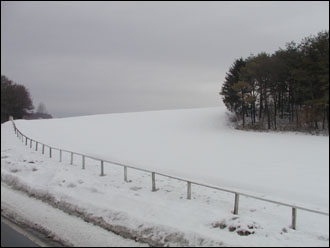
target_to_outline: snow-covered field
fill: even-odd
[[[107,160],[115,161],[141,168],[216,186],[248,193],[257,196],[323,211],[329,213],[329,137],[289,133],[267,133],[238,131],[228,126],[225,108],[212,108],[158,111],[88,116],[71,118],[29,121],[19,120],[15,121],[19,130],[29,137],[49,145]],[[157,192],[151,192],[151,174],[128,170],[129,183],[123,182],[123,168],[105,163],[105,177],[100,177],[100,164],[96,161],[86,159],[86,170],[81,170],[81,158],[74,157],[74,165],[70,165],[70,159],[68,154],[62,163],[58,163],[58,154],[54,152],[52,159],[28,147],[18,140],[14,133],[12,124],[8,122],[1,126],[1,175],[2,181],[50,203],[54,206],[127,237],[147,242],[151,245],[222,246],[329,246],[329,217],[298,210],[297,230],[290,229],[291,215],[290,208],[242,197],[240,198],[239,215],[232,215],[234,198],[232,194],[192,185],[192,200],[186,200],[186,184],[175,180],[157,176]],[[2,209],[5,198],[1,195]],[[248,236],[238,235],[250,232]]]

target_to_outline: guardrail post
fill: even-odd
[[[105,161],[101,160],[101,175],[99,176],[104,176],[105,175],[104,172],[104,162]]]
[[[235,193],[235,197],[234,210],[234,215],[237,215],[238,214],[239,202],[239,194],[237,193]]]
[[[124,181],[127,182],[128,182],[127,175],[127,168],[128,167],[124,166]]]
[[[187,199],[189,199],[190,201],[191,197],[191,182],[187,182]]]
[[[73,165],[73,152],[71,152],[71,160],[70,164]]]
[[[190,182],[183,179],[175,178],[179,180],[187,182],[187,199],[191,200],[192,191],[191,186],[193,184],[215,189],[217,190],[230,192],[235,194],[234,210],[233,213],[234,215],[238,215],[239,203],[239,197],[241,193],[244,196],[267,202],[293,208],[292,209],[291,224],[290,228],[296,231],[297,213],[297,209],[298,209],[324,215],[329,216],[329,214],[321,211],[310,209],[299,206],[295,206],[284,203],[262,198],[257,196],[249,195],[242,193],[234,192],[232,191],[194,182]],[[32,150],[32,143],[34,142],[36,143],[35,150],[38,151],[39,142],[31,139],[21,133],[16,127],[14,121],[13,124],[16,137],[21,140],[24,144],[24,137],[26,147],[29,139],[30,141],[30,147]],[[143,171],[145,170],[132,167],[130,165],[126,165],[115,163],[124,167],[124,178],[125,182],[131,182],[127,176],[127,167]],[[156,186],[156,172],[151,172],[152,180],[152,192],[157,191]],[[52,154],[52,147],[49,146],[42,143],[39,144],[42,145],[42,154],[46,153],[45,152],[45,147],[49,147],[49,157],[52,158]],[[96,158],[95,160],[101,162],[101,172],[100,176],[105,176],[104,169],[104,161]],[[82,155],[82,169],[85,169],[85,155]],[[54,149],[59,150],[60,154],[60,162],[62,162],[62,150],[55,148]],[[71,164],[73,164],[73,158],[74,152],[70,152],[71,154]],[[158,174],[166,177],[173,178],[168,175]],[[79,156],[80,154],[75,153]]]
[[[291,228],[294,230],[296,230],[296,223],[297,213],[297,209],[296,208],[292,208],[292,223]]]
[[[82,155],[82,169],[85,169],[85,157],[86,156]]]
[[[156,190],[156,185],[155,176],[155,172],[152,172],[152,192],[155,192]]]

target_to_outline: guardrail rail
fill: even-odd
[[[33,148],[33,144],[34,142],[36,152],[38,150],[39,144],[42,148],[42,154],[45,154],[45,148],[47,147],[49,151],[49,157],[52,158],[52,151],[55,150],[59,151],[59,161],[62,162],[62,156],[63,152],[71,154],[70,164],[73,164],[74,156],[82,156],[82,169],[85,169],[85,159],[87,158],[101,162],[100,163],[100,176],[105,176],[104,171],[104,163],[108,163],[116,165],[123,167],[124,171],[124,181],[129,182],[127,175],[128,169],[138,170],[143,172],[150,173],[151,177],[151,188],[152,192],[156,192],[156,175],[162,176],[184,182],[186,182],[187,188],[187,199],[191,200],[192,190],[191,186],[196,185],[216,190],[234,194],[234,205],[233,214],[238,216],[239,204],[239,197],[242,196],[258,200],[275,204],[292,208],[291,220],[291,224],[290,228],[296,230],[297,213],[297,209],[314,213],[322,215],[329,216],[329,213],[321,211],[290,204],[285,203],[264,198],[241,192],[223,188],[216,186],[208,185],[203,183],[195,182],[194,181],[165,174],[140,168],[125,164],[93,157],[91,156],[75,152],[54,147],[51,146],[32,139],[23,134],[16,126],[14,120],[11,116],[9,119],[12,123],[14,128],[15,133],[19,139],[21,139],[23,143],[25,138],[25,145],[28,146],[28,140],[30,148]]]

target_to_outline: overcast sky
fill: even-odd
[[[60,117],[106,113],[216,106],[222,105],[219,92],[226,73],[235,59],[263,52],[272,53],[290,41],[300,42],[304,37],[329,29],[329,2],[203,2],[37,2],[5,2],[1,1],[1,74],[28,88],[32,96],[35,107],[41,102],[45,104],[49,113],[56,117]]]

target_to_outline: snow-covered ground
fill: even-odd
[[[133,166],[225,188],[232,189],[262,197],[323,211],[329,213],[329,137],[289,133],[267,133],[238,131],[228,126],[225,108],[212,108],[142,112],[134,113],[99,115],[59,119],[29,121],[19,120],[15,122],[20,131],[26,135],[45,144],[108,160],[129,164]],[[2,181],[29,194],[44,200],[56,207],[120,234],[125,237],[147,242],[151,245],[228,246],[329,246],[329,217],[297,210],[297,230],[290,229],[291,215],[290,208],[241,197],[238,217],[232,214],[234,198],[232,194],[217,191],[193,185],[192,190],[192,200],[186,200],[186,184],[175,180],[157,176],[157,192],[151,192],[151,174],[128,170],[129,183],[123,182],[123,168],[111,164],[105,163],[105,177],[100,177],[100,162],[86,159],[86,170],[81,170],[81,158],[74,157],[74,165],[70,165],[70,159],[68,154],[62,163],[58,163],[58,154],[54,152],[52,159],[24,145],[14,134],[12,124],[8,122],[1,126],[1,175]],[[70,242],[68,237],[60,237]],[[248,236],[239,235],[250,232]],[[1,202],[5,201],[1,195]]]
[[[148,246],[136,242],[132,240],[123,238],[99,227],[81,220],[81,219],[67,214],[62,211],[40,201],[40,200],[29,197],[25,194],[19,191],[12,190],[10,187],[3,183],[1,185],[1,207],[7,217],[12,218],[19,224],[25,224],[43,232],[48,237],[60,242],[67,247],[70,246],[77,246],[82,247],[86,246],[103,247],[117,247],[119,246],[128,247]],[[48,244],[39,244],[45,246]]]

